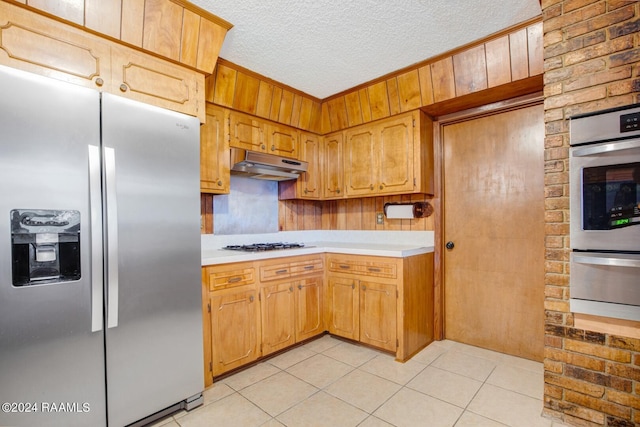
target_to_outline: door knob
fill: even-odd
[[[447,242],[445,246],[447,248],[445,249],[452,250],[455,246],[455,245],[452,241],[448,241],[450,242]]]

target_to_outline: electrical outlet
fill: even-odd
[[[377,213],[376,216],[376,222],[378,225],[382,225],[384,222],[384,214],[382,213]]]

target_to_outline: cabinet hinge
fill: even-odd
[[[208,312],[211,313],[211,305],[209,302],[207,305]]]
[[[413,186],[416,187],[416,179],[414,176],[413,181]]]
[[[399,292],[396,288],[396,298],[399,298]]]
[[[412,126],[415,127],[415,123],[416,125],[415,120],[415,119],[412,119]]]
[[[400,340],[396,339],[396,349],[399,348],[399,341]]]
[[[212,364],[213,366],[212,362],[209,362],[209,369],[211,373],[213,368]]]

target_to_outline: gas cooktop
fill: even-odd
[[[303,248],[305,245],[301,243],[283,243],[279,242],[277,243],[256,243],[245,245],[231,245],[223,247],[222,249],[242,251],[249,252],[256,252],[276,250],[289,249]]]

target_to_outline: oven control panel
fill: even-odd
[[[622,133],[631,132],[635,131],[640,130],[640,112],[636,112],[629,114],[624,114],[620,116],[620,132]]]
[[[640,104],[635,104],[629,106],[621,107],[573,116],[570,121],[570,145],[574,146],[579,145],[640,137]]]

